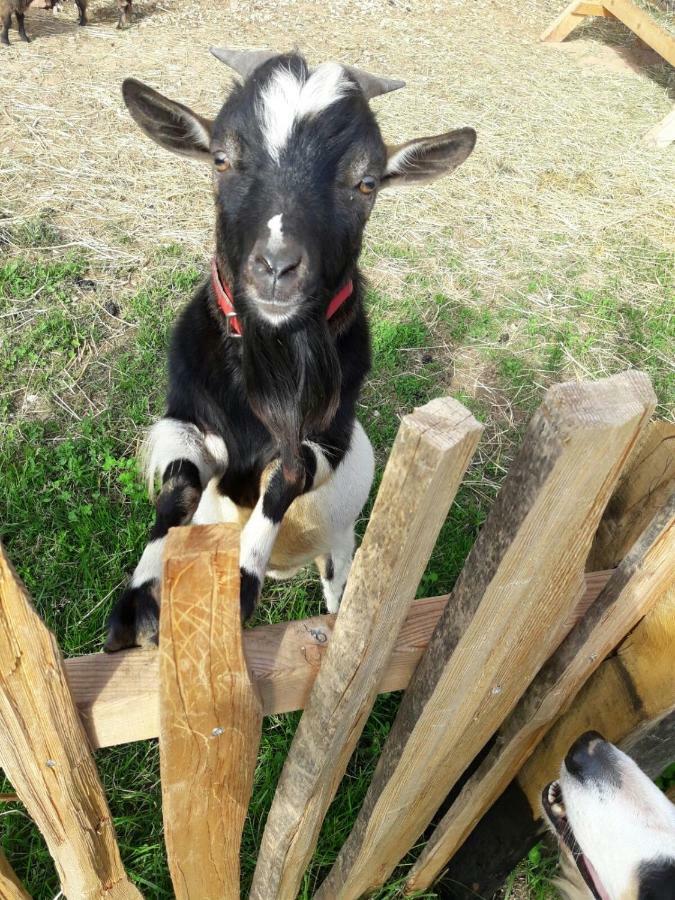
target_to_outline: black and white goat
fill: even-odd
[[[129,586],[111,612],[106,650],[156,643],[162,547],[168,529],[175,525],[236,520],[241,524],[241,605],[244,618],[253,613],[265,574],[285,578],[314,559],[319,567],[328,610],[337,611],[353,554],[355,521],[367,499],[373,475],[373,450],[355,415],[355,406],[370,363],[369,335],[357,262],[365,226],[380,188],[440,176],[459,166],[473,150],[476,134],[469,127],[387,149],[367,101],[404,84],[330,62],[311,70],[302,56],[222,49],[212,52],[241,76],[213,122],[131,78],[123,84],[124,99],[135,121],[146,134],[166,149],[204,161],[212,167],[216,206],[216,251],[211,276],[184,310],[172,336],[167,413],[151,430],[147,441],[146,470],[151,488],[161,478],[155,526]]]

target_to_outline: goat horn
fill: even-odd
[[[249,77],[255,69],[273,57],[279,55],[275,52],[263,50],[239,50],[228,48],[217,48],[213,47],[209,50],[215,57],[237,72],[241,77],[245,79]]]
[[[367,100],[392,91],[405,87],[405,81],[380,77],[371,74],[362,70],[349,66],[344,66],[349,75],[359,84]]]

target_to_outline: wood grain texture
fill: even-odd
[[[264,832],[250,896],[255,900],[295,897],[314,849],[323,819],[366,722],[400,630],[441,527],[478,442],[482,428],[462,405],[449,398],[435,400],[403,419],[388,462],[363,542],[355,557],[331,639],[283,769]]]
[[[572,706],[556,722],[524,765],[518,777],[518,783],[526,794],[534,815],[538,818],[541,789],[558,776],[560,762],[575,739],[586,730],[597,730],[608,740],[618,744],[642,727],[659,721],[675,709],[675,679],[673,675],[673,648],[675,644],[675,586],[672,582],[672,565],[670,582],[650,611],[622,643],[617,654],[604,661],[578,694]]]
[[[540,36],[540,40],[544,42],[561,42],[588,17],[598,17],[615,18],[614,14],[607,8],[607,4],[596,2],[584,2],[584,0],[573,0]]]
[[[672,580],[675,569],[675,491],[665,506],[655,517],[615,572],[588,612],[543,667],[500,730],[496,744],[471,777],[432,834],[409,875],[406,885],[407,892],[425,889],[432,884],[487,810],[493,805],[519,771],[544,734],[574,697],[591,674],[658,600]]]
[[[71,900],[130,900],[141,896],[128,880],[121,861],[113,824],[89,745],[67,684],[65,671],[57,643],[34,609],[25,590],[0,546],[0,764],[28,812],[42,833],[55,863],[63,894]]]
[[[2,850],[0,848],[0,900],[31,900],[30,896],[27,892],[15,873]]]
[[[92,746],[98,748],[157,737],[159,733],[159,658],[155,651],[131,650],[112,654],[90,654],[65,660],[69,685]],[[288,712],[304,708],[332,636],[335,619],[334,615],[322,615],[303,619],[244,630],[244,648],[250,671],[262,700],[264,715]],[[413,601],[378,687],[378,693],[405,689],[421,657],[449,597],[445,595]],[[569,627],[582,615],[605,585],[609,571],[586,573],[583,589]]]
[[[250,677],[243,649],[239,597],[239,529],[229,524],[172,529],[167,537],[162,587],[159,652],[160,712],[160,760],[165,838],[169,867],[177,900],[238,900],[240,893],[240,841],[251,793],[262,725],[262,707]]]
[[[618,19],[643,41],[663,57],[671,66],[675,66],[675,38],[659,26],[653,18],[645,11],[639,8],[630,0],[602,0],[602,4],[614,17]]]
[[[633,545],[656,513],[667,503],[675,488],[675,423],[657,420],[648,424],[644,436],[627,464],[620,481],[604,513],[593,543],[586,565],[587,570],[615,568],[630,551]]]
[[[529,424],[523,445],[473,548],[400,707],[357,821],[316,898],[356,898],[381,885],[431,820],[441,801],[513,708],[561,638],[557,624],[573,611],[583,577],[584,563],[602,512],[624,465],[655,406],[655,397],[647,375],[628,372],[593,383],[567,383],[551,388]]]
[[[662,149],[666,147],[671,143],[675,141],[675,107],[665,117],[648,131],[644,137],[644,141],[647,145],[658,149]]]

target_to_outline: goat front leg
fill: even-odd
[[[251,515],[242,532],[240,550],[240,569],[241,585],[240,592],[242,617],[244,621],[251,617],[256,607],[274,544],[280,529],[282,521],[292,502],[299,496],[324,482],[332,470],[322,450],[316,443],[304,442],[302,446],[302,460],[292,469],[285,468],[281,462],[277,463]]]
[[[156,503],[156,518],[146,546],[127,588],[114,606],[108,621],[108,633],[104,648],[108,653],[134,646],[150,647],[157,645],[163,548],[167,533],[171,527],[189,524],[198,506],[204,486],[215,471],[226,465],[227,452],[221,439],[213,435],[204,436],[194,425],[179,420],[166,418],[161,420],[151,429],[146,445],[146,471],[151,489],[158,474],[162,475],[162,488]]]
[[[148,647],[157,645],[160,601],[160,587],[163,559],[163,550],[167,533],[171,527],[188,524],[197,508],[202,491],[199,469],[192,461],[180,459],[170,463],[163,475],[163,485],[156,504],[156,519],[150,533],[149,540],[135,569],[128,587],[114,606],[108,622],[108,633],[104,648],[107,653],[135,646]]]

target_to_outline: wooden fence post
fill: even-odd
[[[63,894],[71,900],[129,900],[142,896],[127,878],[120,857],[113,824],[89,745],[68,687],[65,671],[57,643],[34,609],[20,580],[0,546],[0,763],[20,799],[44,836],[55,863]]]
[[[625,463],[656,403],[647,375],[631,371],[593,383],[567,383],[551,388],[531,421],[520,452],[481,531],[401,705],[355,825],[326,881],[317,892],[317,900],[357,898],[382,884],[427,825],[441,801],[509,713],[561,639],[559,622],[568,617],[580,592],[585,560],[601,515]]]
[[[156,651],[133,649],[110,654],[96,653],[66,659],[65,663],[69,686],[92,746],[96,749],[159,736],[159,660]],[[336,616],[326,614],[245,629],[243,635],[245,654],[254,683],[261,697],[264,716],[304,709],[315,679],[330,644]],[[418,599],[411,604],[378,687],[378,693],[405,689],[427,645],[436,624],[448,600],[448,595]],[[611,571],[585,573],[585,589],[574,618],[575,622],[597,597],[611,575]]]
[[[675,569],[675,493],[656,516],[618,568],[587,614],[570,633],[555,653],[542,668],[508,719],[501,727],[494,747],[466,783],[427,842],[406,881],[406,890],[412,892],[429,887],[483,815],[505,790],[535,748],[542,736],[592,673],[657,601],[672,580]]]
[[[250,896],[256,900],[295,898],[318,837],[321,824],[372,707],[382,675],[440,529],[477,444],[482,429],[468,411],[455,400],[438,398],[402,420],[363,542],[356,555],[330,643],[285,764],[266,825]]]
[[[2,850],[0,848],[0,900],[31,900],[30,896],[21,883],[12,868]]]
[[[593,728],[616,744],[645,724],[657,721],[675,709],[675,680],[673,676],[673,646],[675,642],[675,586],[671,582],[651,610],[621,644],[617,653],[606,660],[578,694],[575,702],[550,730],[524,765],[517,779],[533,809],[538,809],[540,793],[545,784],[557,777],[560,762],[573,740],[585,731]]]
[[[171,529],[166,542],[160,623],[160,761],[165,839],[170,870],[177,900],[240,900],[240,842],[251,793],[261,732],[262,708],[250,678],[243,650],[239,597],[239,531],[235,526],[221,525]]]
[[[589,571],[615,568],[623,560],[654,516],[668,501],[675,488],[675,423],[657,420],[649,423],[645,431],[644,438],[627,464],[620,481],[604,513],[585,566]]]

